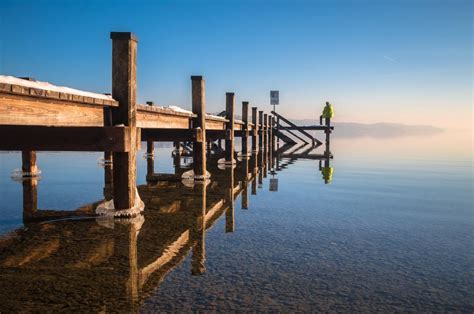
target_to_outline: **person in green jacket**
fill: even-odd
[[[323,123],[322,120],[325,119],[326,125],[330,126],[330,119],[334,117],[334,110],[332,105],[328,102],[326,102],[326,104],[320,117],[320,125],[324,124]]]

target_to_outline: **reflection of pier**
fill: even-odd
[[[235,228],[234,211],[235,198],[241,195],[243,209],[249,208],[249,187],[254,195],[257,191],[257,184],[262,181],[271,165],[270,154],[261,153],[239,161],[235,167],[217,168],[218,154],[209,158],[209,167],[213,180],[209,182],[196,182],[188,187],[180,181],[169,181],[155,180],[160,175],[151,176],[147,183],[138,187],[140,197],[144,200],[146,208],[144,215],[126,220],[117,220],[100,217],[92,219],[66,220],[47,222],[33,222],[30,218],[46,220],[59,217],[65,212],[37,210],[36,195],[29,184],[25,184],[25,193],[29,196],[24,199],[25,222],[28,228],[17,230],[0,240],[0,286],[9,287],[0,293],[0,310],[8,312],[31,310],[133,311],[152,293],[170,271],[182,263],[191,252],[191,274],[198,275],[205,271],[205,241],[206,233],[222,215],[225,220],[225,232],[233,232]],[[89,211],[79,208],[72,216]],[[176,173],[183,173],[187,168],[177,167]],[[109,188],[106,180],[105,195]],[[34,182],[30,179],[23,182]],[[106,173],[111,169],[105,168]]]

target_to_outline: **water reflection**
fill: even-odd
[[[155,161],[152,155],[147,156],[147,169],[146,184],[139,186],[138,191],[146,207],[143,215],[130,219],[110,219],[93,217],[95,208],[102,200],[68,211],[38,208],[38,179],[30,178],[21,181],[23,189],[23,217],[25,228],[15,230],[0,239],[0,286],[7,287],[0,295],[1,310],[6,312],[33,311],[136,311],[172,270],[182,263],[191,251],[191,275],[202,275],[206,270],[206,233],[221,216],[225,218],[225,232],[235,232],[237,224],[235,220],[235,200],[240,194],[242,198],[242,209],[249,209],[249,188],[252,194],[257,194],[257,186],[261,187],[268,172],[275,176],[280,160],[303,157],[288,157],[281,151],[263,151],[248,158],[241,158],[236,167],[217,168],[217,160],[222,157],[222,150],[216,145],[209,156],[208,169],[212,176],[211,182],[188,184],[181,183],[181,175],[190,168],[183,160],[186,156],[186,150],[176,150],[173,154],[174,174],[155,174]],[[105,201],[112,198],[112,169],[110,164],[105,164],[103,195]],[[63,218],[79,217],[75,219]]]

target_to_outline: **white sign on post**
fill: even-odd
[[[279,105],[279,91],[270,91],[270,101],[271,105]]]

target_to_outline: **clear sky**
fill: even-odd
[[[238,113],[241,101],[246,100],[269,111],[269,89],[280,89],[281,104],[277,110],[292,118],[317,118],[325,100],[334,103],[338,121],[367,122],[394,122],[472,128],[473,58],[473,1],[448,0],[410,1],[191,1],[0,1],[0,74],[31,77],[61,85],[97,92],[109,92],[111,83],[111,48],[110,31],[132,31],[138,36],[138,97],[140,102],[152,100],[161,105],[178,105],[190,109],[190,75],[203,75],[206,79],[207,108],[210,113],[224,110],[225,91],[236,92]]]

